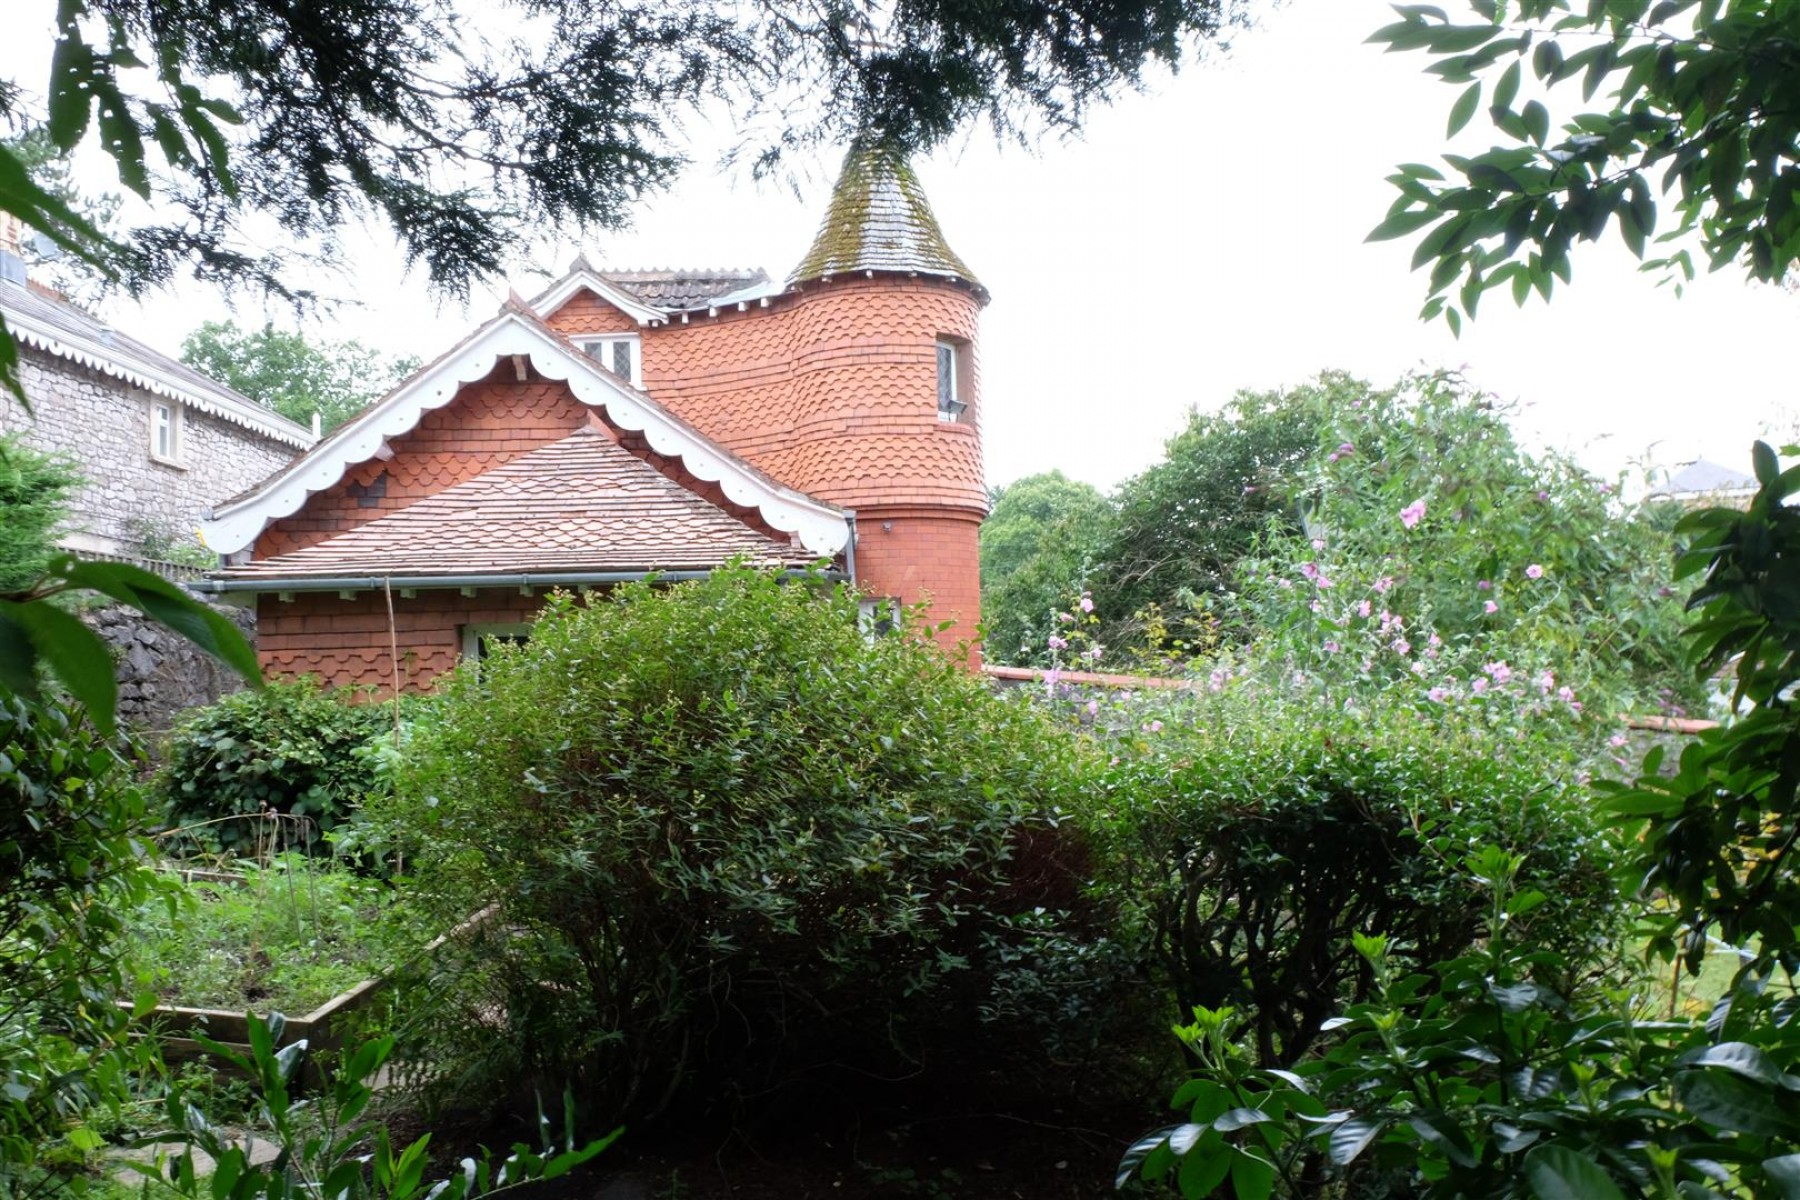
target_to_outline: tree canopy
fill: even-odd
[[[1569,0],[1466,0],[1475,21],[1458,24],[1439,7],[1396,5],[1401,18],[1372,36],[1395,51],[1422,50],[1434,58],[1428,70],[1461,89],[1448,115],[1453,137],[1484,108],[1505,142],[1477,156],[1445,155],[1451,175],[1423,163],[1404,164],[1391,179],[1401,193],[1371,239],[1402,237],[1422,231],[1413,266],[1432,266],[1425,318],[1443,317],[1456,330],[1489,289],[1506,287],[1520,305],[1535,291],[1548,300],[1556,280],[1570,281],[1573,243],[1598,240],[1610,228],[1648,268],[1692,280],[1696,244],[1714,270],[1738,263],[1753,280],[1779,281],[1800,256],[1800,4],[1792,0],[1612,0],[1576,5]],[[1549,93],[1579,78],[1584,102],[1605,90],[1607,103],[1569,117],[1553,136]]]
[[[454,293],[500,266],[509,247],[546,224],[617,226],[639,196],[668,182],[681,163],[680,122],[714,100],[728,101],[746,134],[742,149],[767,168],[793,147],[873,132],[910,150],[928,148],[982,117],[1004,133],[1073,126],[1114,88],[1135,84],[1150,63],[1174,64],[1233,19],[1239,0],[1004,0],[979,6],[907,0],[894,4],[637,0],[599,6],[566,0],[515,0],[497,17],[464,11],[450,0],[326,0],[303,6],[254,1],[221,9],[209,0],[60,0],[46,78],[0,80],[0,120],[46,123],[52,143],[65,151],[94,136],[117,163],[120,183],[173,218],[109,247],[96,242],[92,225],[24,175],[17,154],[0,150],[0,206],[76,251],[100,254],[131,285],[163,282],[183,263],[209,278],[254,281],[283,291],[284,250],[249,249],[242,229],[249,213],[265,214],[309,253],[334,249],[333,234],[350,217],[378,216],[438,287]]]
[[[1191,412],[1187,426],[1167,442],[1164,459],[1120,486],[1116,527],[1103,553],[1103,578],[1096,582],[1095,600],[1110,618],[1124,618],[1151,604],[1169,604],[1184,596],[1193,599],[1230,592],[1237,564],[1272,520],[1294,525],[1298,519],[1289,497],[1293,480],[1318,447],[1324,413],[1331,407],[1365,400],[1369,386],[1339,373],[1325,373],[1315,383],[1269,392],[1240,392],[1218,413]]]
[[[418,367],[417,358],[392,358],[355,340],[310,342],[300,333],[278,330],[272,324],[252,332],[228,322],[205,322],[183,341],[182,361],[296,422],[307,425],[318,412],[324,431],[329,433]]]
[[[1087,570],[1112,530],[1112,504],[1091,484],[1069,479],[1059,470],[1018,479],[998,492],[980,534],[982,598],[988,655],[1001,662],[1029,664],[1045,659],[1047,634],[1055,630],[1055,613],[1073,604]]]

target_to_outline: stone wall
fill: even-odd
[[[119,688],[119,722],[141,735],[152,736],[170,728],[182,711],[210,703],[245,686],[236,673],[177,634],[126,606],[111,606],[82,612],[83,620],[100,635],[113,651]],[[252,611],[224,605],[215,609],[231,618],[254,643],[256,621]]]
[[[294,458],[297,449],[207,414],[186,408],[181,418],[178,464],[161,463],[150,456],[150,393],[123,381],[22,344],[20,374],[36,415],[29,417],[13,399],[0,400],[0,433],[17,432],[26,444],[43,451],[62,451],[76,460],[86,481],[76,496],[64,543],[72,548],[129,556],[140,555],[146,531],[186,541],[198,527],[201,511],[251,487]]]

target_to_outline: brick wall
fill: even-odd
[[[25,444],[41,450],[66,452],[78,461],[86,482],[76,494],[66,540],[72,547],[128,556],[140,554],[145,533],[189,540],[199,524],[201,511],[259,483],[299,453],[295,447],[259,435],[239,425],[188,408],[182,416],[179,465],[161,463],[150,458],[150,393],[133,385],[28,346],[21,346],[20,374],[36,415],[29,417],[11,396],[0,396],[0,432],[17,432]]]
[[[346,600],[335,593],[298,593],[286,602],[273,594],[259,597],[257,608],[257,650],[265,675],[290,677],[311,672],[333,686],[368,685],[389,696],[396,676],[386,599],[382,592],[365,590]],[[399,647],[398,677],[404,690],[422,690],[461,661],[462,627],[469,624],[511,624],[529,621],[543,604],[542,591],[526,597],[514,589],[479,589],[472,598],[455,591],[424,591],[410,598],[394,592],[393,636]]]
[[[929,596],[932,621],[953,621],[953,627],[935,636],[948,651],[976,637],[981,617],[979,578],[979,518],[969,514],[951,514],[927,508],[859,510],[857,521],[856,568],[862,589],[872,595],[898,598],[908,604]]]

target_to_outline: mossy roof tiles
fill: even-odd
[[[791,285],[851,273],[874,271],[936,276],[964,283],[985,300],[987,291],[947,243],[917,177],[903,153],[878,142],[858,142],[848,152],[825,217],[812,246],[788,278]]]

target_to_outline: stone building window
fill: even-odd
[[[159,399],[152,401],[150,409],[150,456],[156,461],[170,465],[181,466],[183,406],[176,401]]]
[[[937,412],[940,422],[955,423],[963,421],[968,410],[966,376],[967,343],[940,338],[936,343],[937,383]]]
[[[579,338],[576,343],[589,356],[616,375],[628,380],[636,387],[642,388],[641,350],[639,337],[635,335],[612,335],[614,336]]]

